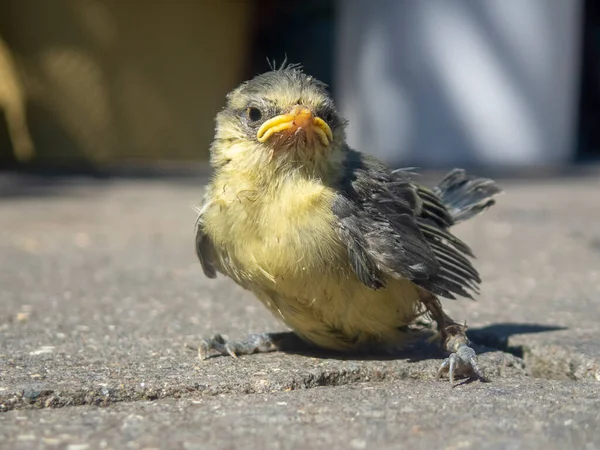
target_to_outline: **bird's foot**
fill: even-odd
[[[222,355],[229,355],[236,359],[238,355],[246,355],[256,353],[261,353],[270,352],[278,350],[278,346],[270,334],[251,334],[244,339],[235,341],[229,340],[227,336],[219,334],[215,334],[211,338],[202,340],[198,348],[198,356],[200,360],[204,360],[208,358],[212,352]]]
[[[437,372],[437,380],[443,374],[447,372],[452,386],[454,387],[454,380],[455,376],[468,376],[470,379],[477,378],[483,381],[489,381],[478,365],[476,353],[470,346],[470,342],[466,334],[467,328],[466,324],[462,325],[457,323],[444,312],[438,299],[431,293],[424,292],[422,295],[422,301],[437,325],[438,331],[441,336],[441,340],[445,350],[449,352],[450,356],[444,360]]]
[[[447,351],[451,352],[450,356],[443,361],[437,373],[438,380],[442,374],[447,373],[452,387],[454,387],[454,380],[455,376],[465,376],[471,379],[479,379],[482,381],[488,381],[478,364],[475,351],[470,347],[470,343],[466,335],[466,325],[460,325],[455,323],[443,329],[444,345]]]

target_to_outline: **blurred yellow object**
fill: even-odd
[[[10,103],[14,117],[24,117],[22,111],[26,99],[31,136],[36,144],[36,160],[42,163],[67,162],[114,163],[125,159],[144,160],[167,159],[206,159],[214,128],[214,116],[221,106],[223,96],[244,78],[252,2],[130,2],[91,0],[36,2],[7,0],[0,3],[0,25],[6,25],[4,37],[17,61],[20,79],[13,75],[15,87],[21,83],[20,97],[16,98],[12,87]],[[21,137],[15,151],[24,157],[28,155],[27,141]],[[12,120],[23,129],[24,120]],[[0,92],[8,90],[1,81]]]
[[[25,109],[26,101],[23,89],[20,83],[16,67],[15,62],[8,47],[4,41],[0,38],[0,108],[4,114],[15,158],[20,162],[27,162],[31,160],[35,153],[34,148],[27,124]]]

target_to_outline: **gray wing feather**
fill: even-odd
[[[195,243],[196,253],[198,257],[205,275],[209,278],[216,278],[217,274],[217,270],[215,266],[215,252],[213,244],[211,240],[204,230],[203,213],[206,207],[206,203],[198,208],[198,215],[195,226]]]
[[[412,182],[406,173],[399,171],[392,172],[376,159],[350,150],[338,195],[333,203],[333,211],[337,218],[339,235],[347,244],[350,263],[361,282],[372,289],[384,288],[386,277],[408,279],[432,293],[453,299],[457,295],[471,297],[471,291],[477,292],[477,285],[480,281],[479,275],[466,256],[473,256],[470,248],[447,230],[454,224],[453,218],[440,198],[433,192]]]
[[[215,248],[214,243],[205,231],[204,216],[205,211],[210,207],[210,202],[206,194],[203,204],[197,208],[198,216],[196,220],[195,235],[196,253],[200,261],[204,274],[209,278],[216,278],[218,272],[231,278],[242,287],[249,289],[247,282],[247,278],[241,269],[239,265],[234,263],[226,249],[220,247],[218,252]]]

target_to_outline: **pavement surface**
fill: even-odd
[[[0,448],[192,448],[213,449],[252,448],[320,448],[339,449],[404,448],[600,448],[600,171],[590,176],[499,180],[506,192],[490,212],[457,227],[455,231],[474,248],[483,280],[482,295],[474,302],[467,299],[443,302],[454,320],[467,321],[481,364],[493,381],[465,383],[451,390],[448,381],[435,381],[434,374],[444,355],[435,345],[421,343],[392,358],[339,355],[302,351],[245,356],[236,360],[219,356],[200,363],[195,350],[201,338],[220,331],[235,339],[249,333],[286,330],[253,297],[222,276],[214,280],[204,278],[193,250],[194,205],[201,199],[205,177],[135,178],[45,177],[0,174]]]

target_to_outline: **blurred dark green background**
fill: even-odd
[[[266,57],[302,63],[308,72],[330,84],[333,78],[336,15],[335,0],[305,0],[299,3],[270,0],[3,0],[0,4],[0,130],[0,167],[14,167],[24,164],[43,167],[114,164],[122,161],[187,160],[205,161],[212,136],[214,115],[222,107],[225,94],[241,81],[268,69]],[[596,0],[586,0],[582,45],[582,71],[580,87],[579,132],[577,155],[578,159],[593,159],[600,155],[600,10]]]

